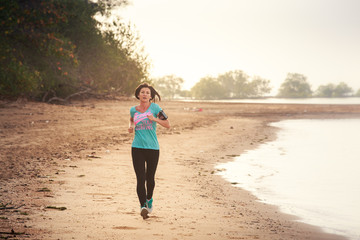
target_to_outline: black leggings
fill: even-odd
[[[139,200],[141,206],[145,205],[146,199],[151,199],[153,195],[153,191],[155,186],[155,173],[157,168],[159,157],[159,150],[146,149],[136,148],[132,148],[132,155],[133,165],[135,172],[137,180],[137,193]],[[146,182],[146,189],[145,186],[145,180]],[[146,167],[145,165],[146,162]]]

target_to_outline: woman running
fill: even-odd
[[[140,100],[139,105],[131,107],[130,112],[129,133],[131,133],[135,130],[135,136],[132,145],[132,155],[133,165],[137,180],[137,193],[140,204],[140,213],[143,218],[144,219],[148,218],[148,214],[152,212],[153,206],[153,192],[155,185],[155,174],[159,158],[159,144],[157,138],[156,131],[157,123],[166,128],[170,128],[170,124],[165,113],[162,110],[159,105],[155,103],[155,97],[157,96],[160,102],[161,98],[154,88],[146,83],[143,83],[138,86],[135,91],[135,97]]]

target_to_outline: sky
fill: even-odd
[[[150,72],[150,77],[161,77],[167,75],[174,75],[184,79],[183,89],[189,89],[203,77],[210,76],[216,77],[220,74],[235,70],[242,70],[251,77],[258,76],[269,80],[275,94],[288,73],[299,73],[305,75],[314,90],[320,85],[344,82],[357,91],[360,87],[360,0],[354,0],[173,0],[132,0],[130,5],[116,12],[126,21],[130,21],[138,32],[152,65]]]

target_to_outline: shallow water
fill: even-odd
[[[237,186],[253,192],[262,202],[278,205],[283,212],[299,216],[301,221],[322,227],[327,232],[340,234],[355,239],[360,239],[360,119],[332,120],[287,120],[271,124],[280,128],[276,141],[263,144],[257,149],[249,151],[234,159],[234,161],[216,166],[220,169],[227,169],[219,173],[230,182],[238,182]]]
[[[276,104],[360,104],[360,97],[338,98],[278,98],[268,97],[270,98],[248,99],[239,99],[217,100],[202,100],[200,101],[209,102],[220,102],[245,103],[255,103]],[[183,100],[185,101],[196,102],[201,100]]]

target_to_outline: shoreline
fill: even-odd
[[[25,166],[17,161],[10,164],[1,159],[3,164],[22,171],[15,173],[2,171],[0,200],[12,199],[14,207],[24,204],[19,211],[27,212],[29,220],[25,217],[19,220],[19,212],[0,210],[2,226],[1,231],[9,231],[11,227],[17,232],[25,232],[24,237],[36,239],[72,239],[116,239],[116,236],[127,236],[127,239],[141,239],[143,231],[159,239],[318,239],[326,236],[326,239],[346,239],[338,236],[324,233],[320,228],[296,222],[296,217],[280,213],[277,207],[257,202],[255,197],[247,191],[235,188],[220,176],[215,174],[214,164],[221,162],[225,162],[232,157],[273,138],[275,129],[265,125],[269,122],[285,119],[310,117],[360,117],[360,106],[336,106],[329,109],[316,106],[297,106],[297,113],[293,107],[285,109],[283,105],[270,107],[259,104],[236,104],[238,109],[234,112],[233,105],[205,103],[159,102],[171,118],[172,130],[158,129],[161,152],[160,161],[156,178],[157,184],[155,191],[156,200],[154,214],[149,221],[143,221],[138,214],[136,193],[134,189],[135,180],[132,168],[129,162],[129,148],[132,138],[126,133],[129,106],[137,104],[133,101],[95,101],[91,103],[79,103],[73,106],[59,106],[31,103],[18,107],[6,108],[1,120],[2,125],[9,127],[2,129],[3,152],[12,156],[7,161],[13,161],[23,155],[29,163]],[[66,207],[65,212],[46,208],[51,205],[58,207]],[[194,107],[203,108],[203,112],[183,111]],[[99,226],[93,224],[95,217],[100,220]],[[5,113],[12,113],[10,118],[6,119]],[[22,137],[30,137],[31,141],[24,141]],[[18,117],[26,116],[30,119],[22,120]],[[304,107],[308,110],[304,116]],[[115,168],[118,174],[112,173]]]

